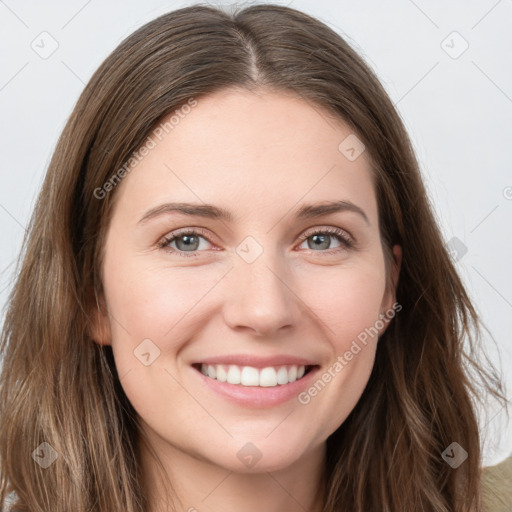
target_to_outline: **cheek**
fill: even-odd
[[[222,275],[212,272],[207,273],[197,269],[162,268],[162,265],[142,265],[137,260],[129,261],[105,263],[106,279],[105,291],[111,315],[112,345],[116,366],[124,391],[140,416],[157,424],[165,418],[165,409],[162,405],[167,397],[172,396],[172,407],[185,411],[190,409],[190,400],[173,377],[181,381],[181,375],[173,362],[178,355],[185,342],[197,334],[199,324],[197,317],[201,309],[201,301]]]
[[[299,402],[306,407],[314,408],[316,413],[324,418],[322,425],[322,435],[328,435],[341,425],[356,405],[365,388],[372,370],[377,346],[378,330],[383,327],[379,315],[385,288],[384,263],[380,266],[376,263],[336,269],[329,275],[325,273],[318,273],[302,280],[305,287],[301,293],[309,307],[318,317],[317,325],[321,326],[330,346],[330,357],[313,383],[299,398]]]
[[[385,282],[384,265],[362,263],[334,269],[328,272],[323,271],[303,275],[299,280],[301,288],[300,296],[311,310],[316,314],[324,327],[326,335],[338,352],[345,351],[348,343],[367,328],[373,326],[378,319],[385,290]]]
[[[142,265],[136,260],[131,262],[127,260],[121,262],[105,261],[105,274],[108,278],[105,284],[105,291],[111,315],[112,343],[122,362],[124,352],[127,358],[144,339],[151,339],[162,353],[171,353],[178,350],[180,341],[192,335],[198,324],[196,320],[201,310],[201,302],[224,274],[220,269],[192,268],[166,268],[161,265]]]

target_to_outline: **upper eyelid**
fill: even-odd
[[[299,238],[311,236],[317,232],[325,232],[330,235],[334,236],[336,235],[340,236],[340,231],[346,234],[351,241],[356,241],[350,232],[343,228],[331,226],[320,226],[318,227],[309,228],[303,231]]]

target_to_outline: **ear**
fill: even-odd
[[[380,331],[379,335],[383,334],[387,328],[389,322],[394,316],[396,300],[396,291],[399,279],[402,261],[402,247],[398,245],[394,245],[392,251],[392,265],[390,279],[391,283],[388,283],[386,292],[385,292],[381,307],[380,316],[385,323],[384,328]],[[402,306],[398,305],[396,311],[400,310]]]
[[[92,305],[91,309],[89,330],[89,334],[93,341],[101,345],[111,345],[111,332],[108,312],[105,300],[103,296],[97,297],[95,293],[95,304]]]

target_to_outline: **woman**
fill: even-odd
[[[205,6],[188,7],[162,16],[133,33],[103,63],[84,90],[59,140],[26,237],[23,263],[11,297],[2,338],[0,453],[2,481],[0,500],[13,491],[16,511],[141,511],[192,510],[427,511],[481,511],[481,451],[474,400],[488,395],[505,400],[496,373],[478,363],[478,318],[446,250],[427,199],[411,144],[398,114],[372,71],[341,37],[315,19],[290,8],[261,4],[230,14]]]

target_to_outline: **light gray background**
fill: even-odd
[[[510,399],[512,387],[512,232],[512,174],[510,169],[512,132],[512,4],[510,0],[454,1],[396,0],[385,2],[371,1],[294,0],[274,2],[296,8],[319,18],[345,37],[374,69],[397,107],[413,140],[429,192],[447,242],[459,244],[457,265],[483,319],[499,345],[499,353],[486,341],[495,363],[500,365],[508,384]],[[4,307],[12,281],[15,262],[29,216],[58,137],[79,95],[94,71],[121,40],[143,24],[163,13],[194,3],[171,1],[72,0],[68,1],[0,0],[0,136],[1,179],[0,200],[1,247],[0,252],[0,306]],[[485,464],[493,464],[503,459],[512,451],[512,423],[507,424],[504,412],[489,407],[487,419],[482,416],[482,427],[488,438],[485,450]],[[225,6],[234,2],[216,2]]]

